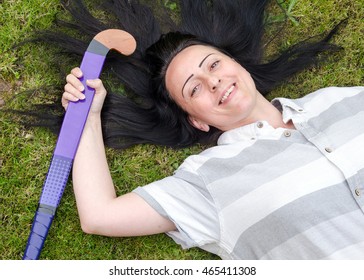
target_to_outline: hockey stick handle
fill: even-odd
[[[39,208],[36,212],[33,222],[31,232],[29,236],[26,248],[24,253],[23,260],[34,260],[38,259],[43,246],[50,227],[53,221],[54,215],[42,211],[42,208]]]

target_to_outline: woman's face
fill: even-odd
[[[239,64],[230,57],[209,46],[195,45],[186,48],[174,57],[167,69],[166,74],[166,87],[174,101],[188,113],[190,123],[197,128],[204,131],[208,131],[211,125],[223,131],[226,131],[255,121],[254,117],[256,108],[257,97],[258,93],[256,89],[255,84],[249,73]]]

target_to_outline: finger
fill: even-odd
[[[106,90],[101,80],[102,79],[89,79],[91,80],[87,80],[86,83],[88,86],[95,89],[97,93],[106,94]]]
[[[69,101],[76,102],[80,100],[81,98],[78,97],[68,92],[64,92],[62,96],[62,102],[66,103],[66,102],[68,103]],[[84,97],[83,98],[84,100]]]
[[[69,102],[66,100],[62,99],[61,104],[64,109],[67,110],[67,109]]]
[[[65,93],[68,93],[79,99],[85,99],[85,95],[80,91],[77,89],[72,85],[68,83],[64,86]]]
[[[82,70],[78,67],[76,67],[71,70],[71,74],[72,74],[78,78],[81,78],[83,75]]]
[[[76,76],[72,74],[68,74],[66,77],[66,79],[67,83],[72,85],[73,87],[78,89],[80,91],[84,91],[84,87],[81,81]]]
[[[65,98],[62,97],[61,102],[62,107],[63,107],[66,111],[69,103],[69,100]]]

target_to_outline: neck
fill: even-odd
[[[282,114],[276,107],[259,93],[258,96],[257,102],[258,106],[257,105],[258,112],[256,115],[256,120],[266,120],[269,124],[275,128],[279,128],[280,127],[290,129],[294,129],[294,126],[291,120],[287,123],[283,122]]]

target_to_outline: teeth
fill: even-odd
[[[220,102],[220,104],[224,102],[229,96],[235,87],[235,84],[231,86],[226,92],[222,98]]]

